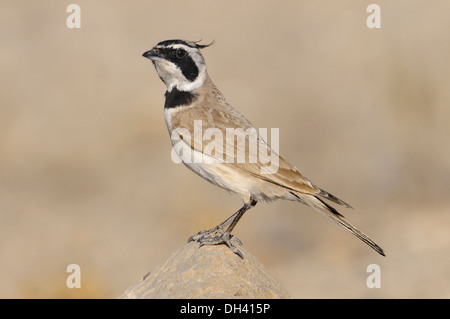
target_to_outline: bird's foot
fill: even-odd
[[[215,245],[224,244],[228,246],[233,252],[243,259],[244,257],[242,253],[238,250],[232,240],[236,242],[240,245],[243,243],[236,237],[229,232],[220,227],[216,227],[205,231],[201,231],[197,234],[192,236],[188,239],[188,242],[195,241],[199,243],[201,247],[205,245]]]

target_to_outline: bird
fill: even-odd
[[[244,205],[222,223],[211,229],[201,231],[189,238],[188,242],[198,242],[200,247],[207,245],[225,245],[240,258],[245,258],[236,245],[242,245],[241,241],[231,233],[246,211],[252,208],[259,202],[270,202],[281,199],[299,202],[321,213],[349,231],[381,255],[385,256],[384,250],[369,237],[345,220],[343,215],[327,202],[330,202],[348,208],[352,208],[349,204],[314,184],[295,167],[275,152],[249,121],[229,103],[210,78],[203,55],[201,51],[215,43],[200,44],[201,41],[193,41],[174,39],[160,42],[150,50],[144,52],[142,56],[151,60],[159,77],[166,86],[164,107],[165,121],[172,141],[172,153],[191,170],[209,182],[240,196]],[[201,136],[208,130],[212,130],[218,136],[225,136],[229,129],[239,130],[245,132],[245,145],[238,149],[235,138],[225,140],[225,147],[216,147],[212,152],[196,135]],[[252,161],[247,159],[252,153],[250,141],[256,141],[257,147],[277,156],[276,169],[268,169],[267,160],[264,156]],[[245,153],[244,161],[238,158],[238,150]],[[199,126],[202,134],[194,133]]]

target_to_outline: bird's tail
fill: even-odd
[[[319,198],[313,195],[309,194],[296,193],[290,192],[298,201],[309,206],[317,211],[330,218],[335,222],[349,231],[381,255],[385,256],[384,250],[380,247],[370,238],[351,224],[344,220],[344,216],[341,214],[334,208]],[[329,196],[324,196],[324,194],[318,194],[335,202],[347,207],[351,206],[329,194],[325,192]]]

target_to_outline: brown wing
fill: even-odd
[[[248,174],[295,192],[321,196],[338,204],[351,208],[348,204],[318,187],[301,174],[299,170],[274,151],[259,134],[257,130],[241,115],[230,106],[225,108],[192,108],[184,111],[182,116],[172,123],[173,127],[187,129],[191,134],[182,136],[183,140],[190,145],[192,149],[201,151],[209,156],[222,165],[230,165]],[[276,163],[275,171],[273,166],[274,158]],[[196,137],[194,132],[202,134]]]

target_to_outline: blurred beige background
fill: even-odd
[[[258,127],[280,127],[280,152],[312,181],[353,205],[355,210],[340,210],[349,221],[375,239],[385,250],[388,257],[382,257],[341,228],[305,206],[290,202],[260,203],[245,216],[234,231],[247,247],[296,298],[450,298],[450,217],[449,213],[450,159],[450,26],[448,1],[376,1],[381,7],[381,29],[367,29],[366,22],[368,1],[167,1],[76,1],[81,7],[81,29],[66,28],[68,1],[4,1],[0,3],[0,247],[0,298],[115,298],[187,241],[188,236],[218,224],[242,206],[239,198],[211,185],[169,158],[171,147],[163,115],[164,88],[151,63],[140,55],[161,40],[176,38],[217,42],[204,51],[210,75],[229,101]],[[82,289],[66,288],[66,266],[73,263],[81,265]],[[368,264],[381,265],[381,289],[369,289],[366,285]]]

